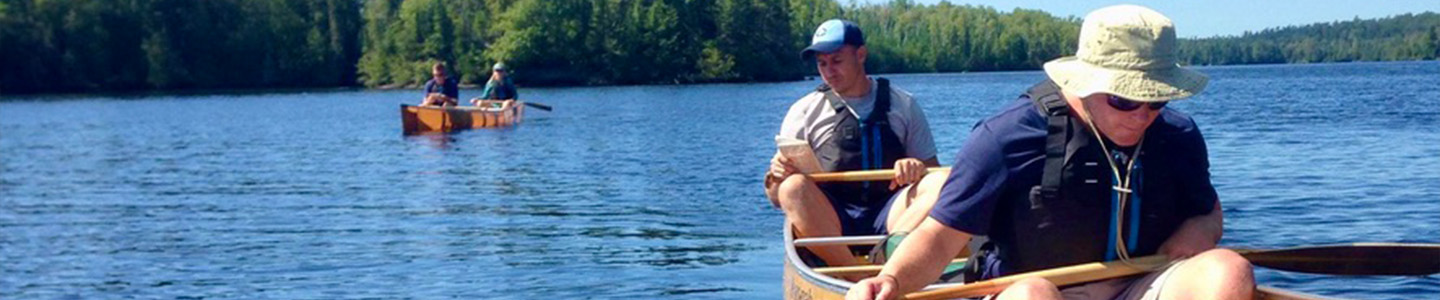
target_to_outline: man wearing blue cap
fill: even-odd
[[[819,237],[884,234],[890,231],[906,231],[920,223],[944,180],[921,181],[923,177],[944,179],[944,175],[926,177],[926,166],[938,166],[933,138],[924,114],[910,93],[891,86],[887,79],[868,77],[864,68],[867,52],[863,35],[858,26],[848,21],[828,20],[816,30],[811,45],[802,51],[802,58],[815,61],[824,84],[792,105],[785,117],[777,138],[791,138],[807,142],[825,172],[894,168],[897,176],[888,185],[882,182],[817,183],[797,171],[796,163],[779,153],[775,155],[765,181],[767,195],[774,205],[781,208],[798,236]],[[810,250],[831,266],[862,264],[845,246],[810,247]]]

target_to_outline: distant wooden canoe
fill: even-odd
[[[854,283],[842,279],[826,275],[804,262],[801,258],[800,252],[809,252],[804,246],[796,246],[798,240],[794,237],[792,228],[787,228],[784,232],[785,242],[785,261],[783,279],[783,287],[784,299],[793,300],[844,300],[846,292]],[[1301,300],[1334,299],[1266,286],[1259,286],[1255,294],[1255,300]],[[802,244],[829,244],[846,245],[855,244],[860,240],[879,241],[883,236],[878,236],[871,238],[852,237],[842,238],[826,238],[802,240]],[[923,290],[929,290],[959,285],[962,283],[938,283],[928,286]],[[829,240],[834,243],[807,243],[820,240]]]
[[[520,102],[515,102],[512,106],[505,108],[494,108],[484,102],[480,107],[470,106],[455,106],[449,107],[401,105],[400,110],[404,134],[411,134],[445,132],[468,129],[503,127],[516,125],[521,122],[525,105]]]

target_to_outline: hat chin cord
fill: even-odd
[[[1112,189],[1118,193],[1118,210],[1114,212],[1115,231],[1116,242],[1113,246],[1120,261],[1126,264],[1130,264],[1130,257],[1124,239],[1122,221],[1127,202],[1133,191],[1131,187],[1131,176],[1133,172],[1134,164],[1139,158],[1140,151],[1143,146],[1144,134],[1140,137],[1135,150],[1135,154],[1127,163],[1125,177],[1121,178],[1119,170],[1106,145],[1105,140],[1098,131],[1093,116],[1089,111],[1089,107],[1085,107],[1084,111],[1087,125],[1099,143],[1108,166],[1110,166],[1113,175],[1117,182],[1112,182]],[[1131,224],[1131,226],[1138,226],[1138,224]]]

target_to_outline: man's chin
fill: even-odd
[[[1128,139],[1113,139],[1110,141],[1114,143],[1118,146],[1123,147],[1132,147],[1139,143],[1139,137],[1136,138]]]

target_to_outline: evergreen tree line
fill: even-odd
[[[1079,20],[1055,17],[1041,11],[1025,10],[1003,13],[992,8],[949,4],[919,5],[903,0],[880,5],[842,5],[836,0],[691,0],[487,1],[485,5],[436,0],[378,0],[365,3],[364,54],[359,63],[359,76],[366,86],[413,86],[429,78],[427,66],[435,61],[444,61],[457,68],[464,83],[482,83],[486,78],[489,64],[500,60],[518,68],[517,81],[523,84],[616,84],[791,80],[815,72],[797,57],[818,24],[833,17],[856,21],[867,34],[871,72],[942,72],[1035,69],[1046,60],[1073,51]]]
[[[111,91],[115,90],[362,86],[373,87],[414,87],[428,79],[430,64],[444,61],[464,84],[483,84],[493,63],[502,60],[515,70],[520,85],[626,84],[793,80],[816,71],[797,57],[818,24],[833,17],[855,21],[864,29],[870,51],[868,69],[873,73],[988,71],[1038,69],[1044,61],[1073,53],[1081,20],[1033,10],[998,11],[990,7],[949,4],[922,5],[903,0],[875,5],[841,4],[836,0],[494,0],[472,1],[414,0],[0,0],[0,93]],[[1181,40],[1181,59],[1190,64],[1217,64],[1436,59],[1440,19],[1434,12],[1373,20],[1358,20],[1273,29],[1232,37]]]
[[[283,0],[0,0],[0,87],[0,93],[63,92],[152,89],[294,87],[354,85],[355,81],[355,63],[360,55],[358,36],[360,8],[357,2],[348,0],[289,1]]]
[[[1432,12],[1417,14],[1405,14],[1386,18],[1323,23],[1267,29],[1259,32],[1249,32],[1237,37],[1222,37],[1182,40],[1179,50],[1183,60],[1189,64],[1204,65],[1294,63],[1414,60],[1432,60],[1440,58],[1440,14]]]

